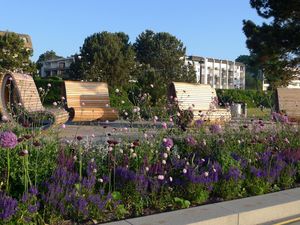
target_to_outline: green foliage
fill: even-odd
[[[36,69],[35,64],[29,59],[32,55],[32,50],[25,48],[24,43],[24,41],[22,40],[18,34],[12,32],[8,32],[3,35],[0,35],[0,72],[7,71],[21,71],[32,74],[36,73]]]
[[[219,182],[219,183],[215,185],[213,192],[215,196],[219,197],[225,200],[231,200],[240,197],[242,197],[243,190],[242,189],[242,182],[241,180],[235,181],[232,179],[229,180],[225,182]]]
[[[174,200],[175,204],[178,205],[179,208],[189,208],[190,204],[191,204],[190,201],[186,200],[182,198],[175,197]]]
[[[35,83],[38,89],[43,87],[43,91],[39,91],[41,96],[42,102],[46,104],[47,105],[52,105],[54,101],[55,102],[60,102],[63,95],[63,91],[64,84],[63,80],[60,79],[55,77],[47,79],[35,77]],[[48,87],[48,84],[51,84],[51,87]]]
[[[251,0],[250,3],[252,8],[256,9],[259,16],[269,20],[268,23],[264,23],[261,25],[257,25],[253,22],[251,20],[243,21],[244,25],[243,30],[247,38],[246,43],[258,66],[262,68],[266,79],[270,85],[271,90],[281,85],[285,86],[288,85],[289,81],[294,78],[297,67],[300,61],[300,52],[299,54],[300,39],[299,28],[300,24],[299,19],[300,5],[298,0],[284,1],[286,0]]]
[[[196,82],[196,75],[193,66],[189,65],[184,65],[184,58],[186,53],[186,49],[183,45],[183,43],[174,36],[165,32],[160,32],[156,33],[150,30],[147,30],[140,34],[134,43],[134,47],[136,52],[137,60],[140,64],[136,69],[135,76],[139,81],[143,90],[149,90],[152,84],[155,88],[155,93],[152,89],[151,93],[153,103],[156,104],[159,98],[166,95],[167,86],[173,81]]]
[[[229,89],[219,89],[218,88],[217,93],[219,100],[223,103],[230,103],[234,102],[236,103],[238,102],[247,103],[247,107],[251,108],[256,107],[263,106],[269,108],[271,108],[274,104],[271,92],[267,92],[251,90],[247,90]]]
[[[129,41],[129,36],[121,32],[116,33],[104,32],[96,33],[86,38],[83,45],[80,50],[80,55],[75,55],[75,62],[71,64],[70,71],[70,77],[73,79],[82,79],[107,82],[111,86],[119,86],[127,83],[134,66],[134,58],[135,54]]]

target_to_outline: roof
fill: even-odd
[[[5,31],[0,31],[0,36],[3,36],[8,33],[14,33],[18,35],[18,37],[19,35],[21,39],[24,40],[24,46],[27,48],[31,49],[33,48],[32,45],[31,37],[29,35],[25,34],[21,34],[13,32]]]

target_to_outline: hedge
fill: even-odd
[[[254,90],[250,90],[228,89],[217,89],[217,94],[221,103],[225,103],[240,102],[247,103],[248,108],[252,108],[262,106],[269,108],[274,105],[273,104],[272,92],[266,92]],[[44,100],[44,104],[51,104],[56,101],[60,101],[63,95],[64,91],[64,87],[63,80],[57,78],[47,79],[39,78],[35,78],[35,82],[38,88],[41,87],[47,90],[47,85],[51,83],[51,87],[49,91]],[[120,99],[115,99],[121,97],[116,95],[116,97],[112,90],[111,95],[111,103],[113,107],[116,107],[120,101]],[[121,99],[128,103],[130,99],[123,99],[128,98],[127,94],[123,93]]]

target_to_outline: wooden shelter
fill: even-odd
[[[286,114],[291,121],[299,121],[300,119],[300,89],[298,88],[277,88],[277,102],[276,107],[277,105],[277,111],[281,113]]]

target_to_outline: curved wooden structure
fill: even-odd
[[[45,109],[42,104],[40,98],[38,91],[33,79],[30,75],[18,73],[7,73],[2,75],[0,79],[1,94],[0,103],[0,110],[1,114],[13,120],[17,117],[22,120],[35,117],[38,116],[46,116],[51,118],[51,125],[56,125],[64,123],[68,120],[69,116],[67,111],[58,108],[50,109]]]
[[[291,121],[300,121],[300,89],[298,88],[277,88],[277,110],[278,112],[286,114]]]
[[[230,111],[226,109],[222,109],[218,108],[216,90],[209,85],[201,84],[195,84],[179,82],[172,82],[169,87],[168,94],[170,102],[178,104],[179,110],[192,110],[194,115],[194,120],[198,119],[202,119],[207,121],[216,122],[225,122],[230,120],[231,116]]]
[[[71,113],[71,120],[75,122],[86,121],[91,121],[96,120],[105,121],[107,120],[112,121],[117,120],[118,114],[116,110],[110,107],[108,87],[106,83],[98,82],[92,82],[70,81],[65,81],[65,89],[67,105]]]

